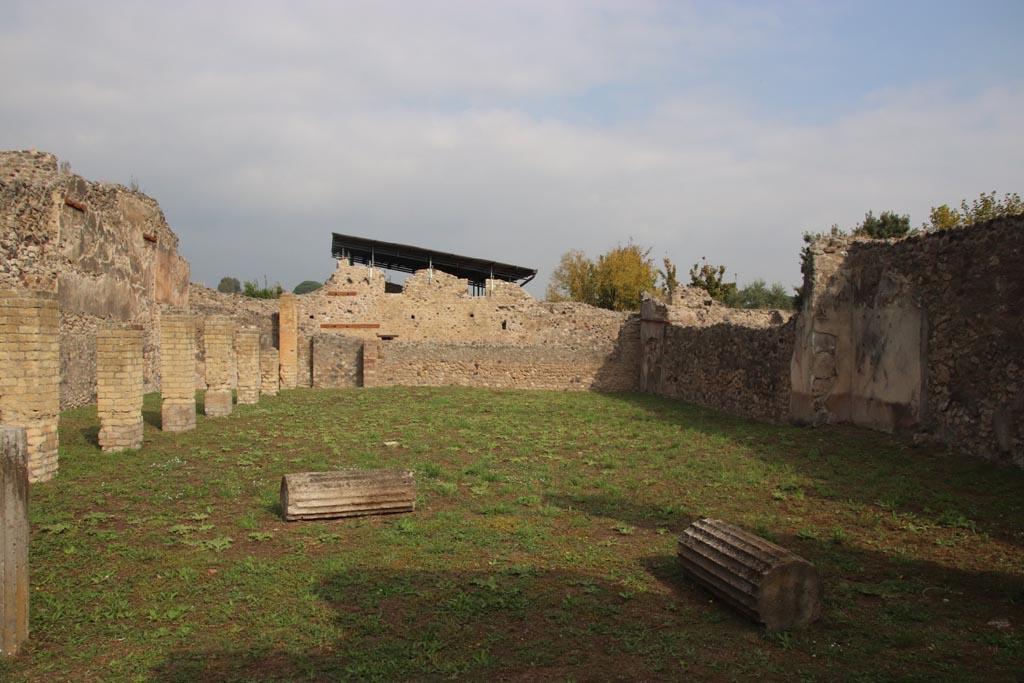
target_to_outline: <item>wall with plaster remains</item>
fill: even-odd
[[[159,387],[159,347],[157,313],[159,304],[184,305],[189,297],[188,263],[177,255],[178,239],[168,226],[159,205],[152,198],[119,185],[88,181],[76,175],[60,173],[54,155],[36,152],[0,152],[0,244],[0,288],[47,290],[58,295],[60,314],[61,408],[67,408],[96,401],[96,330],[105,320],[143,325],[144,377],[146,392]]]
[[[1024,216],[894,241],[877,241],[847,238],[823,238],[810,246],[811,265],[806,275],[805,305],[797,327],[797,341],[792,364],[792,415],[795,420],[814,422],[848,422],[880,430],[921,432],[967,453],[1024,466],[1024,326],[1020,310],[1024,295]]]

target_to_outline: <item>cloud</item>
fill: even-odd
[[[0,102],[0,148],[44,148],[72,161],[75,170],[93,178],[127,182],[131,175],[162,204],[197,279],[214,285],[223,275],[270,277],[288,285],[330,274],[329,233],[334,230],[539,267],[536,295],[564,251],[579,247],[594,256],[630,238],[674,259],[683,271],[703,255],[746,281],[758,277],[796,284],[801,231],[856,223],[868,209],[909,212],[918,224],[931,206],[992,190],[1017,190],[1024,154],[1019,113],[1024,97],[1020,79],[965,88],[955,75],[851,94],[823,104],[813,117],[798,84],[770,102],[757,93],[780,45],[806,59],[826,41],[804,35],[834,17],[822,9],[800,14],[802,33],[789,34],[793,10],[669,3],[464,3],[69,4],[37,2],[0,9],[0,60],[20,67],[0,72],[0,88],[17,95]]]

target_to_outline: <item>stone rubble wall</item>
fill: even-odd
[[[1024,325],[1020,309],[1024,298],[1024,217],[1018,216],[946,231],[887,241],[827,237],[810,245],[811,265],[806,280],[805,308],[800,316],[792,368],[792,418],[809,422],[845,422],[888,431],[916,432],[969,454],[1024,467]]]
[[[416,341],[412,342],[390,341],[379,343],[379,354],[375,363],[375,386],[467,386],[491,388],[569,390],[632,391],[639,389],[636,373],[639,361],[638,344],[636,350],[618,349],[610,352],[601,347],[515,346],[484,342],[467,343]],[[638,342],[638,335],[627,335],[633,342]]]
[[[640,378],[642,391],[695,403],[738,415],[776,422],[785,422],[789,416],[790,392],[790,363],[794,346],[796,324],[791,313],[783,311],[730,309],[712,300],[703,289],[683,288],[674,293],[671,304],[646,299],[642,305],[641,337],[643,351]]]
[[[363,386],[363,350],[364,340],[353,337],[333,334],[319,334],[312,337],[313,361],[313,386],[319,388],[338,388]]]
[[[60,314],[61,409],[92,403],[96,400],[96,332],[104,322],[124,322],[143,326],[144,379],[146,392],[159,389],[159,326],[157,320],[159,305],[186,305],[189,292],[188,263],[177,255],[178,238],[170,229],[158,204],[151,198],[118,185],[88,181],[76,175],[59,172],[56,156],[38,152],[0,152],[0,288],[45,290],[58,295]]]

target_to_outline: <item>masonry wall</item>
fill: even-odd
[[[702,290],[682,287],[676,294],[674,303],[666,304],[648,299],[643,302],[641,332],[643,355],[640,376],[641,389],[650,393],[682,400],[757,419],[779,422],[788,420],[790,404],[790,365],[794,347],[796,323],[786,311],[750,311],[730,309],[715,302]]]
[[[178,238],[168,226],[159,205],[150,197],[115,184],[91,182],[76,175],[59,173],[55,156],[37,152],[1,152],[0,165],[0,288],[45,290],[58,295],[60,314],[61,409],[96,401],[96,330],[106,320],[143,325],[143,373],[146,391],[156,391],[159,386],[159,351],[157,309],[160,304],[186,305],[189,287],[187,262],[177,256]]]
[[[1017,217],[896,241],[868,241],[852,239],[822,239],[811,246],[811,261],[806,283],[808,292],[799,325],[792,367],[792,417],[806,421],[848,422],[886,431],[922,432],[965,453],[1024,466],[1024,326],[1020,310],[1024,295],[1024,218]]]
[[[601,346],[510,345],[487,342],[466,343],[425,341],[404,342],[396,341],[374,342],[372,347],[378,350],[372,361],[372,380],[367,380],[367,385],[380,386],[467,386],[495,388],[570,390],[633,391],[639,388],[639,319],[633,318],[624,325],[618,343],[611,349]]]

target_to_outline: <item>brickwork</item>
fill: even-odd
[[[96,335],[97,379],[97,412],[100,424],[99,444],[104,451],[117,451],[141,448],[143,441],[143,332],[141,326],[117,323],[108,323],[99,328]]]
[[[206,370],[207,389],[204,403],[206,415],[212,417],[229,415],[232,411],[232,386],[235,382],[236,368],[234,341],[236,326],[229,318],[218,316],[207,317],[205,324]]]
[[[194,348],[195,328],[195,317],[188,314],[163,313],[160,318],[161,372],[161,427],[163,431],[174,432],[194,430],[196,424],[195,377],[195,352]]]
[[[0,426],[0,656],[14,656],[28,639],[29,605],[29,488],[28,457],[24,428],[11,426]]]
[[[238,329],[236,336],[235,348],[237,361],[237,404],[255,404],[259,402],[261,379],[260,352],[260,333],[258,329],[250,327]]]
[[[23,427],[26,433],[30,481],[45,481],[55,476],[58,469],[58,424],[60,375],[58,302],[53,294],[45,292],[6,291],[0,291],[0,422]]]
[[[280,309],[279,314],[280,385],[282,389],[293,388],[297,386],[298,359],[297,348],[297,303],[295,294],[284,293],[279,300]]]
[[[275,348],[262,347],[260,350],[260,364],[261,374],[260,395],[275,396],[279,393],[280,379],[279,351]]]

